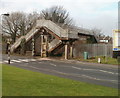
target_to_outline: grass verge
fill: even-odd
[[[107,64],[118,65],[118,62],[116,58],[107,57],[103,56],[99,56],[97,57],[90,58],[86,60],[85,60],[82,58],[78,58],[77,60],[89,62],[96,63],[98,63],[98,58],[102,59],[101,60],[101,64]]]
[[[42,74],[43,73],[34,72],[27,70],[11,66],[3,64],[3,79],[2,77],[3,85],[2,84],[3,89],[2,90],[3,96],[117,96],[118,94],[118,90],[116,89],[102,86],[91,84],[86,83],[62,78],[50,75]]]

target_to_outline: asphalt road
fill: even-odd
[[[41,72],[47,74],[53,75],[65,78],[67,78],[80,81],[94,84],[101,85],[114,88],[118,88],[118,66],[114,65],[108,65],[92,64],[80,62],[75,61],[59,60],[42,59],[26,58],[27,57],[12,56],[11,58],[11,62],[10,66],[14,66],[29,70],[31,70],[37,72]],[[1,63],[7,63],[7,55],[4,55],[3,54]]]

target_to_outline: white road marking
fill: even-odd
[[[77,70],[82,70],[82,68],[80,68],[72,66],[72,68],[79,69]]]
[[[117,80],[113,80],[101,79],[89,76],[85,75],[81,75],[84,77],[86,77],[90,79],[98,80],[107,81],[118,82]]]
[[[42,68],[42,70],[44,70],[54,72],[65,75],[69,75],[77,77],[82,77],[92,79],[94,80],[105,81],[118,82],[117,80],[113,80],[101,79],[89,76],[85,75],[76,74],[68,73],[61,72],[56,70],[44,69]],[[37,69],[41,69],[41,68],[36,68],[38,67],[29,66],[32,68]]]
[[[28,59],[31,61],[36,61],[38,60],[32,59]]]
[[[54,66],[58,66],[52,63],[50,63],[50,65]]]
[[[117,74],[118,76],[118,73],[115,73],[103,70],[99,70],[99,71],[111,74]]]
[[[27,59],[17,59],[20,60],[22,62],[29,62],[29,60]]]
[[[88,78],[94,80],[104,81],[108,81],[109,83],[109,81],[117,83],[118,81],[117,80],[113,80],[101,79],[89,76],[85,75],[76,74],[66,73],[54,70],[52,70],[52,72],[55,71],[54,72],[65,75],[70,75],[68,76],[72,75],[70,76],[81,77]]]
[[[12,60],[10,61],[20,63],[22,61],[16,60]]]
[[[6,60],[4,61],[2,62],[4,63],[8,63],[8,61]],[[15,63],[11,61],[10,61],[10,63]]]
[[[33,59],[11,59],[11,63],[19,63],[24,62],[28,62],[33,61],[31,62],[36,61],[38,60]],[[6,60],[2,60],[4,61],[0,63],[8,63],[8,61]]]
[[[72,68],[80,70],[91,70],[96,71],[100,71],[105,73],[114,74],[118,75],[118,73],[116,73],[108,71],[102,70],[92,69],[88,69],[76,67],[72,66]]]
[[[110,82],[110,81],[115,83],[119,83],[118,82],[117,80],[113,80],[101,79],[89,76],[85,75],[81,74],[83,75],[79,74],[67,73],[66,73],[55,70],[48,69],[40,68],[33,66],[24,65],[20,65],[20,66],[29,67],[34,69],[47,71],[54,72],[59,74],[71,76],[80,77],[89,78],[90,79],[102,81],[106,81]]]
[[[36,69],[40,69],[48,71],[54,72],[65,75],[69,75],[77,77],[82,77],[91,79],[105,81],[118,82],[117,80],[113,80],[101,79],[89,76],[85,75],[76,74],[70,73],[66,73],[55,70],[46,69],[34,67],[35,66],[21,65],[20,66],[32,67],[30,68]],[[71,67],[79,70],[92,70],[99,71],[111,74],[117,74],[119,73],[115,73],[103,70],[89,69],[81,68],[73,66]],[[32,59],[19,59],[17,60],[12,60],[11,63],[13,63],[17,62],[18,63],[23,62],[36,61],[38,60]],[[8,63],[8,61],[6,60],[2,61],[4,62],[0,62],[1,63]],[[58,66],[52,63],[50,63],[50,65],[54,66]],[[40,61],[39,63],[41,63]]]
[[[17,59],[24,62],[36,61],[38,60],[35,59]]]

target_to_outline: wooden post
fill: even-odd
[[[35,44],[34,35],[32,38],[32,56],[35,56]]]
[[[41,57],[43,57],[43,35],[41,35]]]
[[[65,47],[65,60],[69,59],[68,58],[68,44],[66,44]]]
[[[47,40],[47,35],[43,36],[45,37],[45,44],[44,42],[45,46],[45,53],[44,51],[45,55],[44,53],[45,57],[47,57],[47,44],[48,38]]]

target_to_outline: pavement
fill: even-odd
[[[21,56],[23,57],[17,56],[11,56],[11,62],[10,66],[14,66],[25,69],[37,72],[45,73],[46,74],[53,75],[61,77],[70,79],[84,82],[89,83],[105,86],[107,87],[118,88],[118,66],[116,65],[108,65],[104,64],[90,63],[82,62],[74,60],[66,60],[60,59],[42,58],[35,58],[27,57]],[[8,63],[7,59],[7,55],[2,55],[2,59],[1,63]]]

